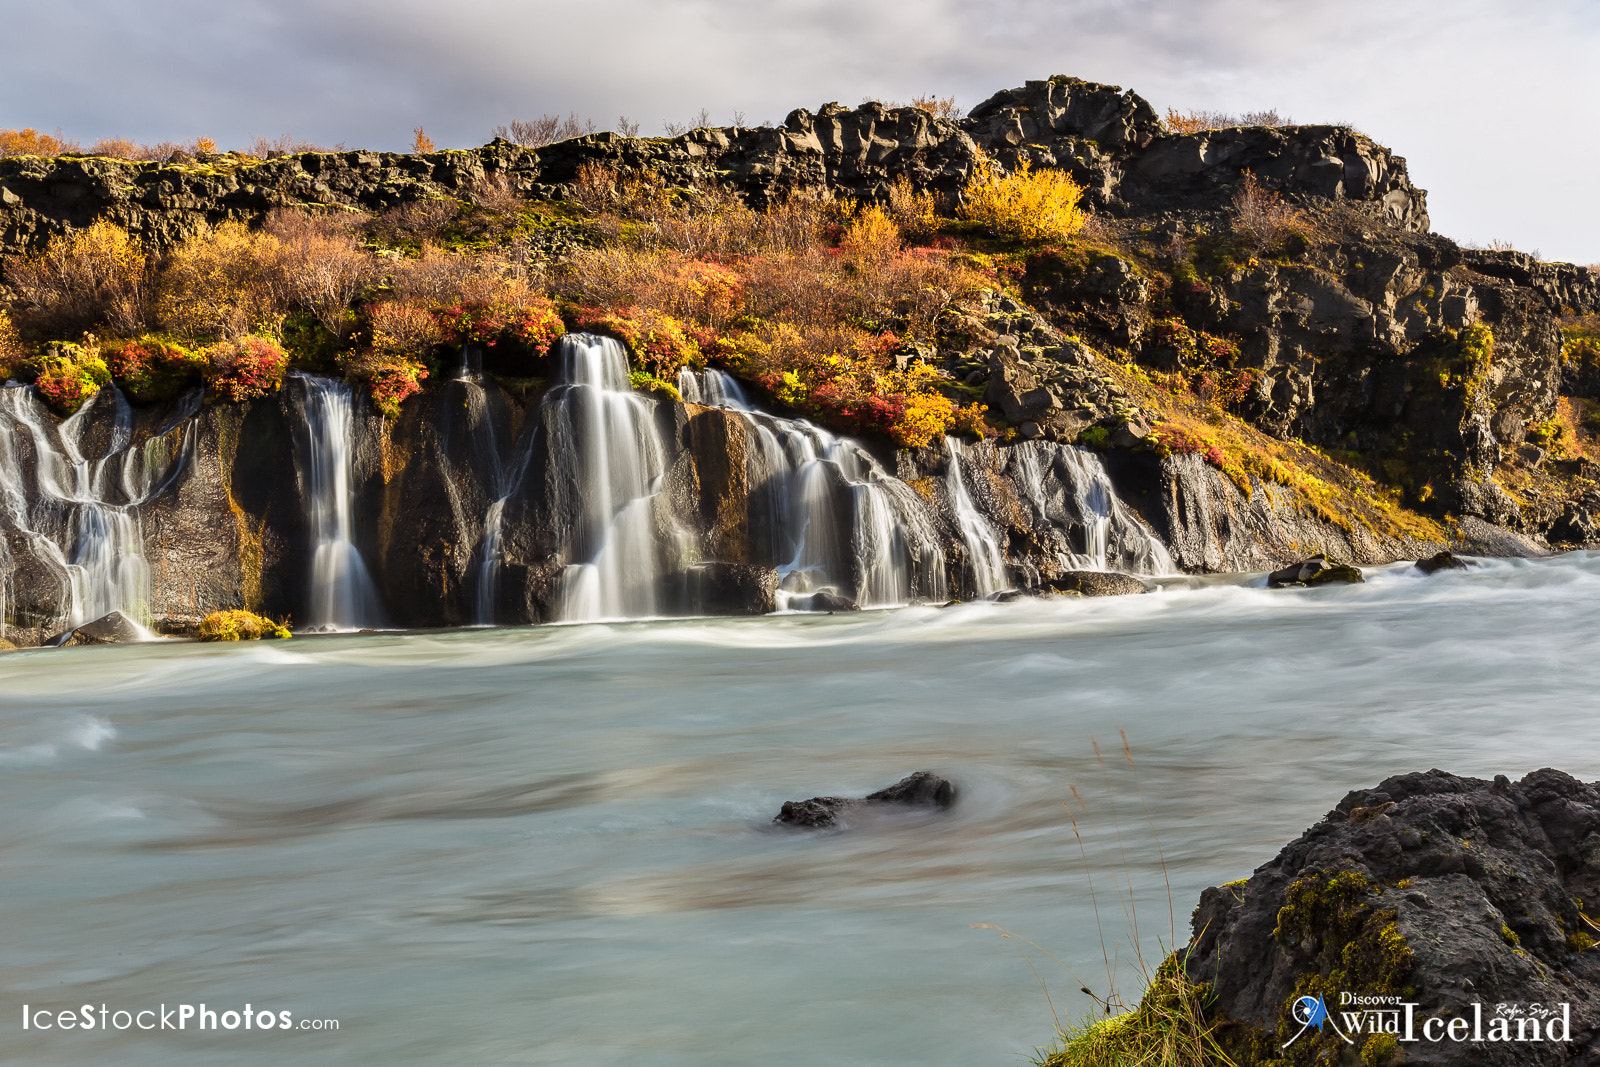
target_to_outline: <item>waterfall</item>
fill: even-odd
[[[311,629],[341,631],[383,626],[384,619],[381,603],[364,561],[353,540],[353,524],[355,400],[352,388],[343,382],[296,373],[291,377],[300,387],[295,401],[309,434],[305,458],[305,505],[314,543],[308,624]]]
[[[1119,498],[1099,458],[1090,450],[1042,441],[1027,441],[1009,449],[1009,473],[1030,513],[1034,526],[1052,528],[1062,535],[1066,547],[1058,555],[1058,563],[1066,569],[1115,570],[1152,574],[1169,574],[1177,570],[1166,547]]]
[[[962,467],[965,448],[956,438],[945,437],[948,460],[946,484],[962,540],[967,550],[968,567],[975,596],[984,597],[1005,588],[1006,582],[1004,558],[993,526],[974,505],[966,489]]]
[[[862,446],[804,421],[783,418],[753,409],[734,378],[715,370],[696,372],[686,369],[679,374],[679,390],[687,401],[725,407],[738,412],[749,432],[746,450],[754,556],[777,566],[786,604],[804,607],[810,594],[827,590],[850,597],[864,607],[901,605],[917,598],[943,599],[947,592],[942,548],[924,504],[905,483],[889,475]]]
[[[712,369],[697,372],[685,366],[679,373],[677,383],[680,395],[686,403],[717,407],[724,407],[740,411],[751,411],[751,406],[737,380],[724,372]]]
[[[55,625],[64,631],[118,610],[137,621],[148,621],[148,569],[144,559],[139,507],[170,485],[188,462],[193,437],[187,426],[199,404],[196,392],[160,433],[133,446],[133,415],[124,397],[114,386],[103,389],[58,426],[33,388],[9,383],[0,389],[0,522],[14,530],[34,556],[61,579],[61,598]],[[0,592],[0,636],[4,636],[6,593]],[[11,564],[10,549],[0,535],[0,551]],[[106,404],[112,405],[108,420],[101,415]],[[180,444],[174,449],[171,437],[175,430]]]
[[[541,420],[548,434],[554,512],[566,525],[562,532],[565,566],[558,596],[558,618],[567,621],[643,617],[659,615],[661,565],[653,506],[665,468],[665,444],[654,418],[654,403],[635,394],[630,387],[626,352],[617,340],[586,334],[569,334],[558,343],[559,379],[541,402]]]
[[[462,362],[451,382],[463,390],[471,449],[476,465],[484,471],[489,502],[484,514],[482,538],[475,551],[474,625],[495,625],[501,573],[504,561],[504,515],[508,501],[521,487],[532,457],[531,440],[509,460],[503,455],[501,442],[482,382],[481,354],[475,346],[467,346],[462,352]]]

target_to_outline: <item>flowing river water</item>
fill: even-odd
[[[1365,586],[1273,592],[1235,579],[1173,580],[1156,595],[881,612],[326,637],[232,647],[178,643],[26,652],[0,657],[0,845],[4,992],[0,1047],[25,1062],[149,1064],[405,1063],[648,1064],[1012,1064],[1052,1036],[1052,1009],[1015,941],[973,924],[997,924],[1050,950],[1077,976],[1029,949],[1063,1019],[1090,1008],[1079,981],[1106,992],[1103,934],[1125,997],[1140,990],[1125,895],[1131,885],[1143,954],[1153,964],[1206,886],[1245,876],[1353,789],[1429,766],[1483,776],[1556,766],[1587,780],[1600,777],[1593,706],[1600,683],[1600,555],[1578,553],[1546,561],[1496,561],[1426,579],[1404,564],[1369,571]],[[338,1031],[22,1031],[21,1007],[141,1009],[200,1002],[340,1021]],[[784,799],[865,793],[924,767],[949,776],[962,792],[950,813],[876,818],[832,834],[780,831],[768,823]],[[1131,739],[1138,780],[1124,758],[1118,727]],[[1074,804],[1082,852],[1063,804]]]

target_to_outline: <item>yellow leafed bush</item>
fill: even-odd
[[[1080,205],[1083,189],[1060,169],[1045,169],[1035,172],[1029,162],[1024,161],[1013,174],[1005,175],[992,165],[979,165],[967,183],[959,214],[1001,236],[1029,242],[1045,242],[1065,239],[1080,231],[1086,219]]]

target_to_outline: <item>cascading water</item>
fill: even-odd
[[[805,595],[824,590],[844,592],[863,606],[901,605],[915,598],[942,599],[947,593],[942,551],[924,505],[906,484],[888,475],[862,446],[801,420],[791,420],[752,410],[736,381],[722,372],[683,370],[678,385],[686,400],[738,410],[751,434],[746,451],[753,527],[757,532],[756,554],[776,564],[788,604],[805,606]]]
[[[139,507],[167,487],[187,463],[192,437],[186,427],[198,404],[198,393],[177,413],[164,432],[133,446],[133,417],[124,397],[113,386],[102,390],[58,427],[33,388],[10,384],[0,389],[0,521],[13,529],[35,557],[60,576],[63,591],[56,626],[67,630],[116,610],[138,621],[147,619],[148,570],[143,557]],[[98,448],[89,445],[92,427],[104,433]],[[100,413],[105,404],[114,405],[107,428]],[[100,454],[95,460],[85,456],[90,450]],[[6,616],[0,611],[0,637]]]
[[[1102,464],[1093,452],[1072,446],[1031,440],[1009,448],[1009,472],[1037,526],[1052,527],[1063,533],[1069,547],[1061,553],[1060,564],[1070,569],[1117,570],[1150,574],[1169,574],[1177,570],[1166,547],[1118,497]]]
[[[653,509],[665,465],[665,446],[654,418],[654,403],[631,391],[625,349],[614,339],[585,334],[569,334],[558,343],[559,382],[541,401],[541,421],[548,434],[553,510],[563,523],[564,554],[568,564],[562,576],[556,613],[564,622],[659,615],[661,563]]]
[[[965,450],[961,442],[953,438],[945,437],[948,460],[946,483],[960,534],[967,551],[968,568],[975,596],[987,596],[1005,587],[1006,579],[1004,559],[994,528],[975,506],[966,488],[962,466]]]
[[[464,392],[464,409],[475,462],[486,478],[485,488],[491,499],[485,511],[482,538],[475,552],[474,624],[493,625],[496,621],[500,577],[504,561],[504,515],[508,501],[521,487],[531,459],[531,440],[508,459],[502,452],[501,442],[482,382],[481,354],[470,346],[463,351],[462,363],[451,382]]]
[[[366,565],[353,540],[353,477],[355,400],[352,388],[344,382],[295,373],[292,377],[298,388],[293,395],[307,430],[305,504],[314,542],[308,623],[311,629],[341,631],[383,626],[384,612]]]
[[[751,410],[751,406],[737,380],[724,372],[712,369],[697,372],[685,366],[679,372],[677,386],[684,401],[688,403],[728,408],[741,411]]]

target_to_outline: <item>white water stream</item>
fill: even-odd
[[[384,611],[366,564],[354,540],[353,505],[356,395],[349,384],[331,379],[294,374],[299,390],[293,396],[310,438],[303,465],[306,512],[314,541],[309,591],[309,627],[316,630],[347,631],[384,625]]]
[[[1430,766],[1487,778],[1555,765],[1585,780],[1600,778],[1592,695],[1600,688],[1600,556],[1580,553],[1545,562],[1501,561],[1426,578],[1405,564],[1370,571],[1364,586],[1275,591],[1214,580],[1145,596],[914,608],[897,612],[324,637],[238,646],[164,645],[0,655],[0,851],[5,856],[0,983],[9,1010],[4,1049],[15,1062],[130,1067],[496,1063],[654,1067],[746,1067],[750,1064],[1016,1065],[1054,1033],[1050,1006],[1018,948],[985,922],[1038,942],[1103,994],[1102,929],[1125,996],[1139,992],[1129,929],[1115,885],[1132,888],[1147,959],[1184,926],[1201,889],[1246,876],[1354,789]],[[295,1019],[339,1019],[338,1031],[22,1031],[19,1007],[145,1009],[165,1003],[292,1011]],[[962,793],[949,814],[893,817],[832,834],[779,833],[768,822],[785,799],[867,793],[923,767],[951,777]],[[1037,953],[1032,957],[1064,1019],[1091,1008],[1073,975]],[[1086,841],[1087,869],[1062,804],[1070,802]],[[1139,778],[1123,762],[1117,728],[1127,728]]]
[[[149,571],[144,557],[140,508],[169,485],[186,464],[193,439],[185,424],[198,405],[198,396],[176,410],[171,432],[152,436],[134,446],[132,412],[118,389],[108,386],[58,425],[33,388],[10,384],[0,387],[0,563],[19,563],[5,543],[5,528],[13,532],[27,552],[61,581],[61,600],[55,628],[64,631],[118,610],[139,622],[148,618]],[[5,635],[5,611],[0,610],[0,638]],[[0,591],[0,609],[10,597]],[[100,410],[110,405],[109,418]]]

